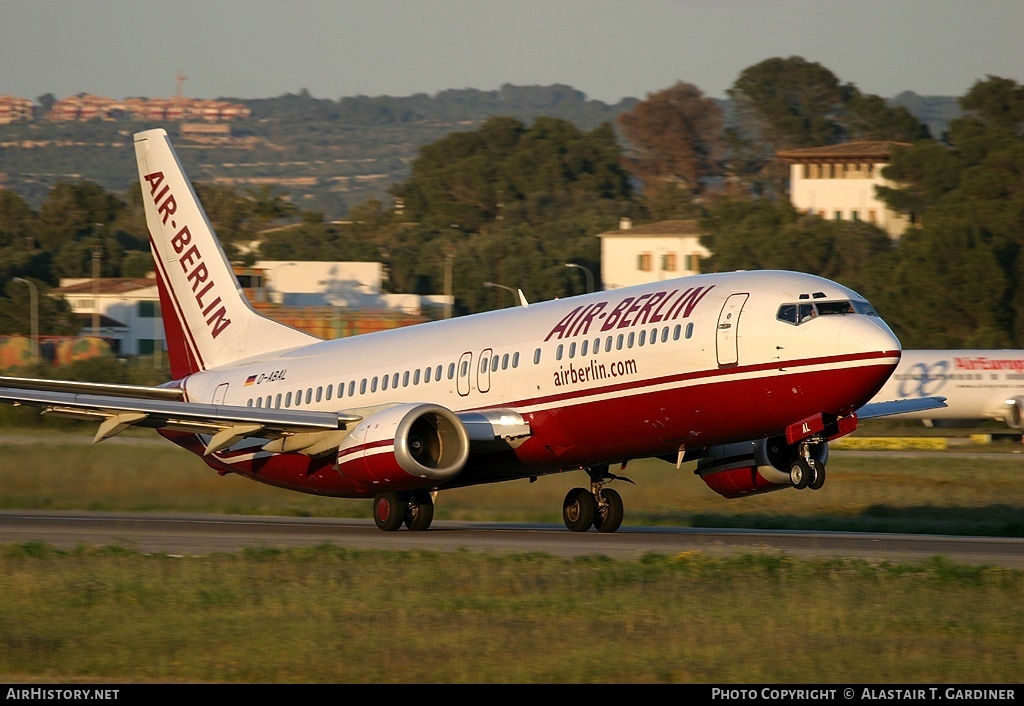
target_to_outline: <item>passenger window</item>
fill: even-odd
[[[694,325],[692,322],[687,324],[686,328],[685,337],[687,339],[691,339],[693,332]]]
[[[333,384],[329,384],[326,389],[326,400],[330,401],[332,399],[333,395]]]
[[[469,366],[468,360],[461,361],[460,370],[460,374],[459,372],[460,377],[466,377],[468,374],[468,364]]]
[[[321,403],[323,390],[322,386],[318,386],[316,390],[316,400],[319,404],[320,401]]]
[[[509,362],[509,354],[505,353],[502,357],[501,369],[505,370],[508,368]]]
[[[378,386],[378,377],[374,376],[371,380],[370,387],[370,393],[376,393]]]
[[[573,342],[569,344],[569,356],[568,356],[570,359],[575,357],[576,348],[576,344],[577,343]]]
[[[416,369],[413,373],[413,379],[412,383],[414,386],[419,384],[421,372],[420,369]],[[408,372],[404,375],[406,376],[403,385],[408,385]]]
[[[424,382],[426,383],[430,383],[431,381],[431,377],[432,369],[433,368],[429,367],[425,369],[424,374]]]
[[[587,355],[589,342],[588,340],[584,340],[581,344],[580,355],[581,357],[585,357]]]
[[[616,342],[616,349],[620,351],[623,347],[624,338],[623,334],[619,334],[617,337]]]
[[[668,341],[669,335],[669,328],[670,327],[666,326],[662,328],[662,336],[661,340],[663,343]]]
[[[512,365],[513,369],[518,367],[519,354],[520,353],[516,352],[513,354],[512,361]]]
[[[605,352],[610,352],[612,349],[612,336],[609,335],[606,339],[605,346]]]
[[[564,348],[562,344],[559,344],[556,349],[556,360],[561,360],[563,355],[563,348]]]
[[[450,380],[454,379],[455,373],[455,363],[453,362],[449,364],[448,371],[448,379]]]
[[[262,408],[262,398],[256,398],[256,407],[258,408]]]
[[[363,378],[360,383],[360,394],[365,394],[367,390],[367,379]]]
[[[638,341],[637,345],[641,347],[645,345],[646,341],[646,330],[641,330],[639,334]]]
[[[499,356],[494,355],[491,362],[491,371],[498,371],[499,361]],[[507,359],[507,353],[506,355],[506,361]]]
[[[275,403],[275,407],[277,408],[281,408],[282,404],[282,396],[279,392],[276,396]]]
[[[535,350],[534,359],[534,365],[539,364],[541,357],[541,350],[542,349],[538,348]]]
[[[632,348],[634,344],[635,335],[632,331],[628,334],[627,341],[627,348]]]
[[[355,382],[354,380],[349,382],[348,387],[348,396],[351,397],[355,394]],[[365,385],[365,380],[364,383]]]
[[[310,404],[312,401],[312,388],[307,388],[306,392],[305,401],[306,404]]]
[[[393,372],[392,378],[391,385],[394,390],[398,387],[399,377],[399,373],[395,372],[394,374]]]
[[[386,391],[388,389],[389,383],[389,377],[390,376],[386,375],[382,377],[381,386],[382,391]]]
[[[678,341],[680,337],[682,328],[680,324],[676,324],[673,330],[673,340]]]
[[[292,392],[288,391],[285,396],[285,407],[291,407],[292,401]]]

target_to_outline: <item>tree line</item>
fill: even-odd
[[[419,149],[408,179],[390,187],[391,204],[372,198],[350,207],[346,223],[330,222],[320,212],[298,209],[283,190],[272,187],[241,190],[199,182],[196,189],[229,255],[243,263],[257,259],[376,260],[386,264],[391,292],[440,293],[449,267],[460,315],[512,304],[509,292],[482,286],[487,281],[520,288],[534,301],[582,293],[586,284],[570,262],[600,273],[599,233],[614,229],[622,216],[641,222],[683,217],[700,219],[711,256],[704,270],[775,268],[800,270],[839,280],[869,298],[908,348],[1019,347],[1024,339],[1024,304],[1015,293],[1024,276],[1021,248],[1024,219],[1024,87],[996,76],[980,80],[959,100],[963,113],[938,137],[908,111],[841,82],[823,65],[792,57],[765,61],[742,72],[730,90],[728,106],[681,82],[641,99],[614,119],[585,130],[562,118],[540,117],[529,123],[513,116],[491,117],[476,130],[454,132]],[[119,196],[84,181],[56,185],[37,210],[11,191],[0,193],[0,333],[27,333],[28,290],[15,276],[34,280],[42,293],[64,277],[90,277],[97,252],[103,277],[144,275],[151,267],[139,186]],[[785,169],[773,156],[782,149],[843,143],[852,140],[892,140],[909,145],[896,151],[885,175],[902,185],[880,194],[891,208],[921,215],[920,225],[895,242],[871,224],[829,221],[796,212],[789,203]],[[74,327],[65,306],[40,295],[40,331],[56,333]],[[258,241],[256,253],[240,246]]]

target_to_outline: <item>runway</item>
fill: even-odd
[[[436,521],[427,532],[381,532],[371,520],[351,519],[148,513],[105,513],[70,511],[0,510],[0,544],[18,544],[37,540],[64,550],[81,546],[119,546],[141,552],[175,555],[205,555],[217,552],[232,552],[247,548],[287,548],[327,544],[359,550],[452,552],[462,550],[511,554],[542,553],[565,558],[599,555],[631,561],[649,554],[672,555],[694,552],[716,555],[762,552],[804,558],[851,558],[916,564],[940,556],[954,563],[1024,569],[1024,538],[982,537],[872,533],[654,527],[623,527],[614,534],[569,532],[563,525],[546,524]]]

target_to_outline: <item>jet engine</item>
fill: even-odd
[[[407,490],[432,486],[452,479],[462,471],[469,456],[469,439],[465,426],[454,412],[435,404],[402,404],[379,411],[361,421],[345,438],[338,448],[337,469],[344,476],[372,486],[385,486],[389,490]]]
[[[1008,408],[1005,420],[1008,427],[1012,429],[1019,430],[1024,429],[1024,397],[1016,397],[1005,400]]]
[[[790,470],[799,458],[799,443],[788,443],[783,436],[712,447],[706,450],[699,460],[695,471],[712,490],[727,498],[735,498],[768,492],[792,486]],[[809,446],[810,456],[819,467],[823,469],[828,457],[828,444],[823,441]]]

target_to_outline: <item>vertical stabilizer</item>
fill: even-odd
[[[146,216],[160,289],[162,310],[172,374],[175,378],[194,372],[226,364],[239,359],[310,344],[320,339],[259,315],[247,301],[228,260],[164,130],[154,129],[135,134],[135,146]]]

